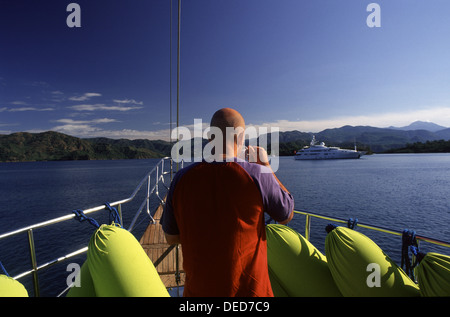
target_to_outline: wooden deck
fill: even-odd
[[[154,264],[162,280],[166,287],[184,286],[185,276],[182,264],[182,253],[180,245],[174,246],[167,244],[162,227],[160,224],[160,220],[164,206],[160,205],[155,213],[153,217],[156,223],[149,225],[140,240],[140,243],[147,254]],[[178,247],[178,262],[180,274],[180,280],[178,285],[176,281],[176,250]]]

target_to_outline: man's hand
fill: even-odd
[[[269,167],[271,169],[269,162],[268,156],[266,151],[264,148],[256,146],[249,146],[248,149],[248,161],[252,163],[255,163]],[[272,171],[273,174],[275,178],[278,182],[281,188],[285,191],[289,193],[289,192],[276,176],[274,172]]]
[[[264,148],[256,146],[249,146],[248,149],[248,161],[252,163],[255,163],[266,166],[271,169],[271,168],[266,150]],[[282,224],[286,224],[292,220],[294,214],[292,210],[291,212],[287,219],[281,222],[278,223]],[[272,172],[274,176],[281,188],[283,190],[288,193],[290,192],[285,188],[285,187],[279,180],[273,171]]]
[[[252,163],[255,163],[266,166],[270,166],[268,156],[266,151],[264,148],[256,146],[249,146],[248,149],[248,161]]]

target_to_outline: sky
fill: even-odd
[[[215,111],[223,107],[232,107],[240,112],[248,125],[258,127],[275,127],[282,131],[317,132],[346,125],[367,125],[379,127],[405,126],[417,120],[428,121],[450,128],[450,18],[450,1],[445,0],[206,0],[181,0],[179,125],[189,127],[199,118],[206,126]],[[0,0],[0,135],[23,131],[35,133],[51,130],[79,137],[102,137],[137,139],[168,139],[177,122],[177,0],[39,0]],[[80,27],[68,27],[67,19],[73,12],[66,7],[72,3],[78,3]],[[367,18],[375,12],[367,9],[370,3],[378,3],[378,27],[368,27]],[[172,51],[170,50],[171,2],[172,6]]]

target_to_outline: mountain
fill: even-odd
[[[83,139],[95,145],[106,144],[116,147],[123,148],[129,148],[144,149],[154,153],[159,157],[162,156],[170,156],[171,147],[170,143],[162,140],[158,140],[138,139],[134,140],[122,139],[112,139],[101,137],[99,138],[93,138]]]
[[[326,144],[344,147],[352,146],[355,143],[367,146],[374,152],[382,152],[394,148],[399,148],[404,146],[409,143],[419,142],[423,142],[431,140],[437,140],[438,138],[433,132],[422,130],[411,130],[407,131],[394,129],[382,128],[378,128],[367,126],[344,126],[344,127],[333,129],[327,129],[316,134],[316,140],[325,142]]]
[[[406,130],[404,131],[411,130],[425,130],[433,132],[436,132],[447,128],[436,124],[431,122],[417,121],[414,122],[407,126],[401,127],[388,127],[391,129]]]
[[[329,146],[338,146],[342,148],[348,148],[352,149],[356,145],[358,149],[378,153],[403,148],[414,143],[443,140],[450,140],[450,128],[446,128],[433,123],[417,121],[406,127],[400,128],[380,128],[368,126],[344,126],[339,128],[327,129],[314,134],[318,142],[323,142]],[[291,155],[295,151],[310,143],[313,133],[302,133],[298,131],[279,132],[280,146],[280,155]],[[422,129],[409,129],[414,127]],[[429,131],[433,130],[440,129],[436,131]]]
[[[66,160],[132,159],[151,158],[170,156],[172,145],[168,142],[160,140],[137,140],[98,138],[82,139],[56,132],[49,131],[41,133],[32,133],[20,132],[7,135],[0,135],[0,162]],[[450,128],[445,128],[434,132],[426,129],[408,130],[401,128],[379,128],[368,126],[344,126],[339,128],[327,129],[314,134],[318,142],[324,142],[329,146],[337,146],[343,148],[352,148],[356,145],[358,149],[378,153],[400,149],[407,151],[418,149],[422,151],[446,151],[447,143],[439,142],[423,146],[419,143],[450,140]],[[297,131],[279,132],[279,156],[293,155],[294,151],[310,144],[313,134]],[[431,129],[441,126],[426,122],[415,122],[407,127],[427,127]],[[270,153],[270,133],[267,137],[267,148]],[[203,147],[207,140],[202,140]],[[192,148],[190,153],[194,153]]]
[[[449,128],[435,132],[435,136],[436,135],[438,139],[446,140],[450,140],[450,128]]]
[[[32,133],[20,132],[7,135],[0,135],[0,162],[29,161],[77,160],[123,159],[156,158],[166,156],[170,153],[168,142],[161,141],[137,140],[113,140],[104,138],[90,139],[82,139],[56,132],[49,131],[41,133]]]

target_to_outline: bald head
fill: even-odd
[[[211,120],[210,125],[212,127],[217,127],[225,134],[227,126],[235,129],[239,127],[245,129],[245,122],[241,114],[237,111],[233,109],[229,108],[222,108],[215,112]]]
[[[229,108],[222,108],[215,112],[211,120],[210,125],[211,129],[216,129],[220,130],[221,139],[221,143],[223,146],[223,153],[232,153],[235,155],[240,152],[243,145],[244,141],[245,122],[241,114],[237,111],[233,109]],[[210,141],[217,138],[217,132],[213,132],[211,131],[214,137],[210,136]]]

